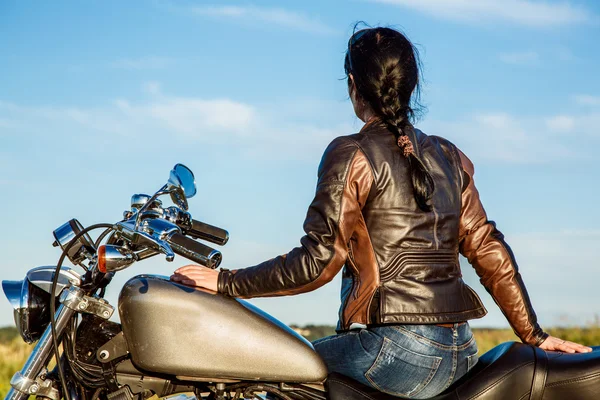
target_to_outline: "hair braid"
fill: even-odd
[[[353,73],[355,85],[359,95],[370,105],[373,110],[396,136],[398,145],[408,161],[415,200],[419,208],[424,211],[432,211],[430,202],[434,191],[434,180],[418,155],[418,147],[410,119],[414,117],[414,111],[410,105],[413,92],[418,87],[419,77],[416,51],[408,40],[399,32],[386,28],[375,28],[361,35],[359,39],[349,45],[349,51],[355,47],[357,51],[350,60],[350,53],[346,57],[346,73]]]
[[[420,158],[416,155],[415,148],[419,143],[413,143],[407,133],[408,129],[412,129],[409,119],[409,115],[412,111],[408,103],[403,103],[400,98],[397,88],[401,83],[400,75],[398,69],[398,65],[396,68],[388,69],[388,75],[383,77],[380,92],[381,113],[384,121],[388,126],[397,136],[397,144],[402,150],[404,155],[408,160],[415,199],[420,209],[424,211],[431,211],[430,201],[434,190],[434,181]]]

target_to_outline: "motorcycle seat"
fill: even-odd
[[[577,400],[600,399],[600,346],[594,347],[592,352],[573,354],[557,352],[546,352],[536,347],[515,342],[508,342],[497,346],[480,357],[475,367],[441,394],[430,400],[498,399],[533,400]],[[326,382],[329,400],[391,400],[400,398],[373,389],[340,374],[331,373]]]

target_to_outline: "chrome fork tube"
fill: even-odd
[[[34,395],[40,387],[36,379],[43,368],[47,366],[53,354],[53,347],[51,335],[51,328],[48,326],[29,357],[22,370],[14,375],[10,383],[12,388],[5,397],[5,400],[26,400],[30,395]],[[56,325],[56,334],[60,337],[68,323],[76,312],[62,304],[58,308],[55,319]]]

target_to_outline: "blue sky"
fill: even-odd
[[[513,248],[542,326],[588,323],[600,312],[600,298],[596,282],[600,279],[598,185],[600,174],[596,156],[600,143],[600,5],[592,1],[483,0],[476,2],[453,0],[257,1],[85,1],[2,1],[0,5],[0,208],[4,211],[0,242],[0,278],[20,279],[31,267],[55,263],[60,253],[51,247],[53,230],[73,216],[85,224],[118,221],[134,193],[151,193],[163,184],[176,161],[188,165],[197,175],[198,195],[189,202],[194,217],[229,229],[231,242],[222,249],[226,268],[246,267],[288,251],[299,244],[304,216],[314,193],[318,162],[327,144],[337,136],[354,133],[361,128],[347,96],[342,63],[348,37],[358,20],[400,28],[419,46],[424,67],[425,84],[422,97],[429,111],[417,125],[428,133],[447,137],[475,161],[477,184],[490,218],[496,221]],[[287,323],[336,323],[339,285],[338,279],[317,291],[296,297],[253,300],[256,304]],[[114,304],[121,284],[138,273],[168,274],[186,262],[180,258],[171,264],[157,258],[137,264],[117,275],[107,295]],[[485,300],[489,314],[474,325],[507,326],[506,321],[477,279],[470,266],[463,261],[464,277]],[[0,308],[0,325],[12,324],[11,308],[6,300]]]

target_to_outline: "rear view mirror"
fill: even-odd
[[[197,192],[194,174],[192,172],[189,168],[182,164],[176,164],[170,173],[170,176],[167,185],[167,190],[170,192],[173,202],[178,205],[184,210],[188,209],[187,199],[193,197]]]

